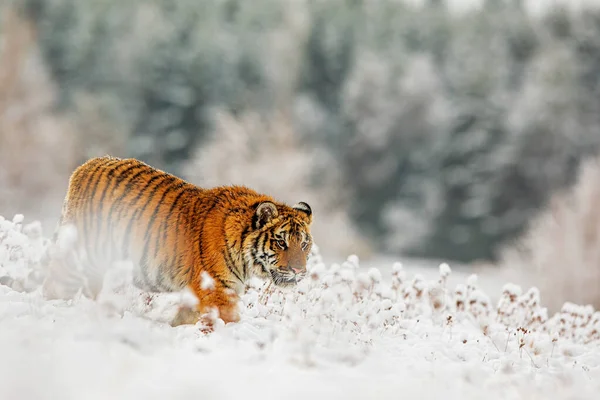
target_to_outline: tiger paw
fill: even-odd
[[[219,317],[223,320],[224,324],[231,323],[239,322],[240,318],[240,316],[239,312],[235,306],[231,306],[233,307],[222,307],[219,311]]]
[[[171,326],[174,327],[182,325],[199,325],[200,332],[207,334],[213,332],[216,325],[220,325],[224,324],[219,319],[217,314],[213,312],[205,313],[200,312],[193,308],[186,306],[179,307],[179,309],[177,314],[171,322]]]
[[[174,318],[171,322],[171,326],[174,327],[182,325],[194,325],[201,320],[203,314],[202,314],[193,308],[185,306],[179,308],[178,312]]]

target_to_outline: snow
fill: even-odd
[[[442,398],[446,399],[595,398],[600,388],[600,313],[585,305],[565,304],[561,312],[549,318],[536,289],[523,290],[512,283],[502,286],[497,303],[492,303],[474,275],[451,287],[449,283],[455,269],[446,264],[432,270],[435,278],[412,274],[409,260],[378,268],[365,264],[354,255],[340,263],[325,264],[316,250],[310,259],[309,274],[296,288],[280,290],[254,279],[242,297],[242,320],[235,324],[217,324],[213,333],[205,333],[200,325],[171,327],[168,323],[181,304],[194,304],[189,292],[149,295],[130,285],[131,270],[127,263],[116,264],[105,279],[105,288],[96,301],[78,295],[74,300],[44,300],[38,286],[21,292],[0,284],[0,399],[213,399],[234,398],[289,399]],[[35,275],[45,244],[38,228],[0,219],[0,273],[19,281]]]
[[[215,285],[214,279],[208,273],[204,271],[201,275],[201,289],[204,290],[209,290],[214,289]]]

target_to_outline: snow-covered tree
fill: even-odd
[[[38,34],[42,56],[56,84],[59,103],[76,121],[76,129],[87,142],[81,153],[89,156],[109,147],[117,155],[132,155],[176,174],[201,147],[213,147],[216,140],[215,109],[240,122],[255,113],[265,116],[283,114],[293,142],[303,149],[315,146],[333,157],[329,168],[337,172],[345,186],[345,200],[359,231],[373,238],[385,250],[466,260],[493,257],[497,245],[519,233],[554,191],[571,183],[580,160],[597,151],[600,125],[600,80],[600,11],[593,7],[551,7],[541,13],[526,0],[483,0],[470,7],[457,1],[355,0],[224,0],[211,2],[150,0],[145,2],[54,0],[23,0]],[[254,135],[259,142],[266,134],[257,130]]]

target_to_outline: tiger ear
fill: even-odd
[[[307,217],[310,225],[311,221],[312,223],[312,210],[310,206],[305,202],[300,202],[291,207],[294,209],[302,212],[306,214]]]
[[[270,221],[278,216],[278,212],[276,206],[271,202],[264,202],[259,204],[256,210],[254,218],[254,222],[253,224],[255,229],[259,229],[263,227]]]

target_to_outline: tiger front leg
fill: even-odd
[[[198,299],[198,303],[194,309],[188,306],[182,306],[170,325],[177,326],[187,324],[195,324],[200,321],[209,328],[212,328],[214,322],[214,316],[210,313],[214,310],[218,311],[218,317],[222,319],[225,323],[236,322],[240,320],[239,312],[237,304],[239,297],[233,290],[221,287],[217,287],[209,289],[203,289],[190,286],[190,287]]]

